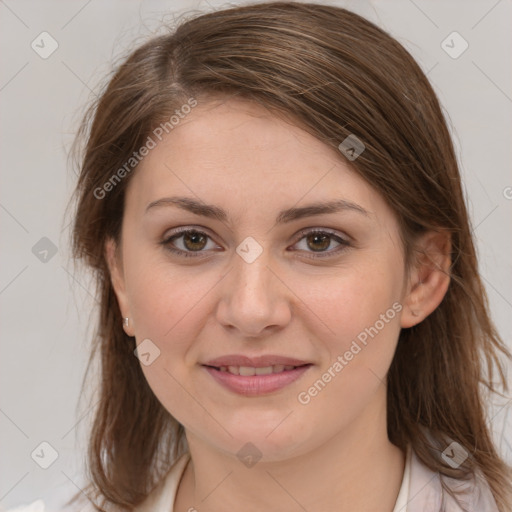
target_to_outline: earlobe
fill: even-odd
[[[423,235],[415,247],[415,256],[412,262],[406,295],[403,302],[404,307],[401,319],[401,327],[406,328],[419,324],[439,306],[447,292],[450,282],[451,252],[451,238],[449,233],[431,231]]]
[[[110,238],[105,242],[105,257],[108,267],[112,286],[116,295],[121,313],[122,318],[121,320],[125,331],[129,336],[133,336],[133,322],[127,322],[123,319],[130,317],[130,311],[126,292],[124,274],[121,259],[116,242]]]

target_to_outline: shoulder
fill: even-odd
[[[64,509],[59,510],[49,507],[43,500],[39,499],[27,504],[20,505],[16,507],[5,510],[2,508],[0,508],[0,512],[64,512]],[[91,504],[87,504],[75,510],[75,512],[97,512],[95,508]]]
[[[136,508],[134,512],[151,512],[157,510],[163,510],[172,512],[179,483],[188,463],[190,459],[190,455],[187,451],[179,457],[159,484],[153,490],[148,496],[143,503]]]
[[[186,452],[179,457],[164,477],[141,504],[134,509],[135,512],[152,512],[158,510],[163,510],[172,512],[174,501],[179,483],[185,469],[190,458],[190,454]],[[38,500],[28,504],[22,505],[12,509],[5,510],[0,507],[0,512],[97,512],[97,509],[90,503],[82,503],[81,507],[57,509],[49,508],[45,504],[43,500]]]
[[[420,461],[413,451],[411,455],[410,475],[407,512],[431,512],[435,511],[454,512],[498,512],[498,508],[487,482],[481,473],[477,472],[466,480],[451,478],[431,470]]]
[[[22,505],[6,510],[6,512],[48,512],[43,501],[39,499],[29,504]],[[1,510],[4,511],[3,507]]]

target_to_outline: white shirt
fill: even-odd
[[[406,512],[409,495],[410,478],[411,460],[411,453],[412,449],[408,448],[406,456],[405,467],[402,481],[398,496],[394,508],[392,512]]]
[[[442,476],[426,467],[417,457],[410,447],[407,451],[404,474],[398,496],[392,512],[462,512],[461,502],[466,506],[468,512],[498,512],[497,506],[486,482],[479,476],[466,482]],[[187,452],[178,459],[162,481],[153,490],[143,503],[136,508],[134,512],[173,512],[178,487],[190,457]],[[28,505],[12,509],[6,512],[53,512],[46,509],[42,500],[38,500]],[[462,497],[457,501],[450,497],[441,487],[441,479],[450,488],[462,493]],[[86,507],[78,512],[93,512],[93,506]]]
[[[188,454],[184,454],[177,462],[175,467],[170,471],[162,488],[161,493],[155,501],[151,500],[137,508],[137,512],[148,512],[151,510],[157,510],[173,512],[175,499],[179,483],[189,460]],[[392,512],[406,512],[406,508],[409,493],[410,467],[410,454],[411,450],[408,450],[403,478],[401,486],[395,506]]]

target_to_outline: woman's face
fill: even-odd
[[[392,360],[401,326],[406,276],[397,220],[380,195],[348,167],[340,154],[299,128],[275,117],[259,106],[236,98],[221,102],[199,104],[142,160],[127,189],[119,262],[113,265],[113,278],[122,313],[131,319],[127,330],[141,346],[141,366],[151,388],[165,408],[185,427],[188,435],[227,453],[236,453],[249,442],[269,461],[306,453],[338,434],[347,436],[385,418],[385,376]],[[337,210],[318,206],[338,202]]]

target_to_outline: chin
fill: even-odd
[[[282,420],[287,416],[280,413],[277,421],[273,420],[262,421],[258,416],[241,420],[235,424],[225,426],[233,437],[226,436],[222,439],[211,439],[212,443],[217,443],[222,450],[240,459],[246,456],[250,458],[257,458],[263,462],[275,462],[289,459],[305,453],[310,449],[308,441],[314,437],[305,431],[303,426],[293,425],[290,419]]]

